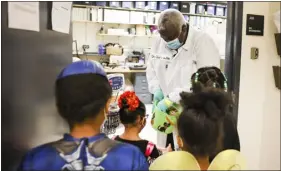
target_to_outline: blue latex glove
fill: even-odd
[[[153,96],[154,94],[153,101],[158,101],[158,102],[164,99],[164,95],[161,89],[157,89],[154,93]]]

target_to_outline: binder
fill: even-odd
[[[281,67],[279,66],[273,66],[273,71],[275,83],[275,86],[279,89],[281,89],[281,82],[280,84],[281,78],[280,80],[281,76]]]

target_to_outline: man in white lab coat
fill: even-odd
[[[192,74],[198,70],[196,69],[206,66],[213,66],[220,67],[220,57],[219,52],[212,38],[206,33],[193,29],[185,20],[183,15],[177,10],[173,9],[169,9],[161,12],[158,22],[158,29],[160,36],[156,41],[151,50],[147,65],[147,69],[146,73],[150,92],[154,94],[154,98],[163,98],[163,96],[168,98],[172,101],[178,103],[180,99],[179,93],[183,91],[190,91],[190,85],[191,87],[190,79]],[[167,135],[162,133],[158,132],[157,138],[158,146],[163,147],[167,146],[169,143],[173,143],[173,135],[170,134],[167,142]]]

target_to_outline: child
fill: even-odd
[[[70,134],[65,134],[61,140],[42,145],[33,149],[26,154],[20,166],[19,170],[148,170],[148,164],[144,156],[139,149],[132,145],[119,143],[108,138],[99,132],[107,112],[112,91],[111,87],[104,71],[101,65],[92,61],[82,60],[69,65],[61,71],[56,81],[55,92],[56,103],[59,114],[68,122],[70,129]]]
[[[116,136],[114,139],[121,142],[132,144],[138,147],[145,155],[149,162],[150,163],[155,159],[161,154],[161,150],[158,150],[156,146],[152,143],[146,140],[140,139],[139,134],[146,124],[146,110],[145,106],[139,99],[135,94],[136,93],[128,91],[123,93],[120,97],[118,101],[118,104],[120,108],[119,115],[120,113],[120,119],[121,123],[125,126],[125,130],[123,134],[119,136]],[[167,151],[171,150],[169,146],[165,151]]]
[[[200,166],[201,170],[207,170],[209,166],[209,157],[221,148],[222,144],[223,128],[223,121],[225,116],[230,113],[229,108],[232,103],[231,97],[223,91],[217,89],[212,88],[203,90],[197,93],[181,93],[181,104],[183,107],[183,111],[180,116],[177,123],[179,136],[178,141],[179,146],[182,150],[190,152],[197,160]]]
[[[224,91],[227,92],[227,81],[224,75],[219,68],[215,67],[205,67],[198,69],[198,71],[192,75],[191,79],[192,87],[193,88],[191,88],[193,92],[201,92],[203,88],[213,87]],[[235,120],[231,112],[224,118],[223,125],[224,136],[223,137],[223,145],[221,150],[214,153],[210,158],[211,161],[213,158],[218,152],[229,149],[233,149],[239,151],[240,151],[240,144],[238,132],[235,124]]]

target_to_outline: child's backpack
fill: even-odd
[[[152,160],[150,156],[154,148],[156,148],[155,144],[149,141],[146,147],[145,154],[144,154],[146,158],[147,156],[149,164],[153,161]],[[115,136],[111,139],[114,140],[115,140],[116,136]]]

